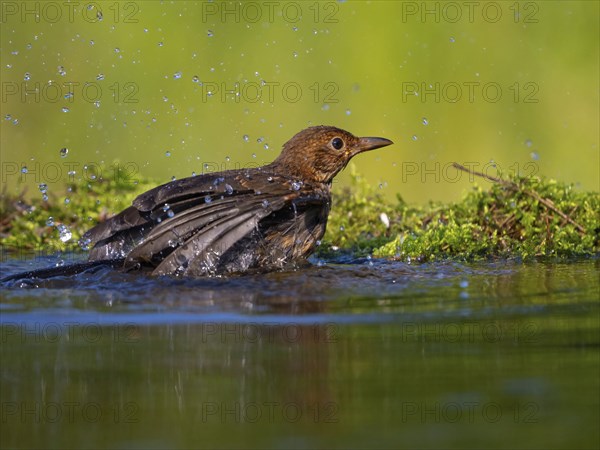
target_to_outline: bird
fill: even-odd
[[[92,228],[83,235],[82,240],[90,248],[88,263],[93,266],[107,262],[126,271],[143,270],[152,274],[197,277],[242,273],[255,269],[267,271],[282,269],[306,260],[318,245],[325,232],[332,199],[331,191],[333,178],[358,154],[394,144],[391,140],[379,137],[358,137],[338,127],[321,125],[307,128],[299,132],[284,144],[278,158],[263,167],[235,169],[193,176],[168,182],[139,195],[128,208]]]

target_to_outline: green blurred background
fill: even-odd
[[[576,183],[581,190],[599,189],[599,3],[586,1],[512,2],[396,2],[392,1],[304,2],[132,2],[2,2],[1,59],[2,99],[1,143],[2,183],[13,193],[28,185],[31,195],[40,195],[36,184],[47,183],[49,192],[61,194],[70,169],[78,176],[89,176],[83,167],[120,160],[127,170],[164,181],[206,171],[256,165],[271,161],[288,138],[310,124],[332,124],[358,134],[391,138],[397,145],[356,158],[357,171],[391,198],[399,193],[410,203],[457,200],[471,183],[448,166],[453,160],[495,175],[494,165],[505,172],[533,173]],[[335,181],[337,186],[349,182],[348,170]]]

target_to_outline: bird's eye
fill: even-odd
[[[331,144],[334,149],[339,150],[344,147],[344,142],[341,138],[335,137],[337,138],[332,139]]]

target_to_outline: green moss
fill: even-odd
[[[89,176],[88,178],[81,178],[63,186],[58,192],[48,189],[48,201],[42,200],[42,193],[30,200],[26,200],[24,194],[16,197],[3,192],[0,198],[0,244],[8,249],[31,250],[50,252],[70,250],[75,251],[80,250],[79,240],[84,233],[95,224],[131,205],[132,200],[140,193],[158,184],[138,177],[134,180],[128,177],[126,172],[122,171],[119,164],[115,163],[111,167],[101,168],[98,172],[113,175],[107,178]],[[69,231],[72,237],[64,242],[61,238],[61,229],[64,239]]]
[[[322,257],[337,255],[342,250],[355,254],[410,261],[430,261],[448,258],[466,260],[495,257],[517,258],[587,256],[600,254],[600,195],[594,192],[577,192],[572,185],[536,178],[513,178],[509,180],[496,180],[488,191],[476,187],[459,202],[451,204],[430,204],[427,208],[408,205],[399,195],[395,202],[386,201],[379,190],[368,185],[351,167],[352,185],[335,194],[327,232],[317,253]],[[40,250],[79,250],[78,241],[84,232],[94,224],[127,207],[138,194],[158,184],[146,179],[131,180],[117,170],[111,179],[78,180],[65,187],[63,196],[49,192],[49,200],[44,202],[40,196],[28,201],[3,193],[0,203],[0,244],[8,248]],[[61,241],[60,230],[65,225],[73,236],[66,242]],[[51,216],[54,224],[49,226],[47,222]]]
[[[370,252],[376,257],[422,261],[429,261],[447,258],[470,260],[493,257],[566,257],[594,255],[600,253],[600,197],[597,192],[575,192],[572,185],[536,178],[515,178],[508,180],[495,180],[488,192],[476,187],[459,202],[446,205],[431,203],[427,209],[408,206],[399,196],[396,205],[385,204],[377,191],[369,187],[353,172],[353,186],[336,198],[322,252],[326,253],[337,246]],[[379,218],[382,212],[386,214],[390,224],[388,229]],[[342,231],[339,225],[345,225]]]

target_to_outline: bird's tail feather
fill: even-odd
[[[110,260],[88,261],[65,266],[52,267],[28,271],[19,273],[0,279],[0,283],[24,279],[44,279],[56,277],[74,276],[90,269],[101,266],[107,267],[118,268],[123,267],[124,259],[114,259]]]

